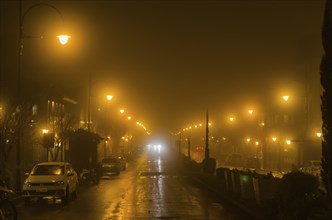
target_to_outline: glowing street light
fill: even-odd
[[[113,97],[112,95],[107,95],[106,97],[108,101],[111,101]]]
[[[232,123],[235,119],[234,117],[230,117],[229,119]]]
[[[49,133],[49,130],[47,129],[42,129],[42,133],[45,134]]]
[[[317,132],[316,135],[319,139],[322,135],[322,133],[321,132]]]
[[[285,95],[282,97],[285,102],[287,102],[289,100],[289,96],[287,95]]]
[[[248,112],[251,116],[252,115],[254,111],[251,109],[249,109]]]
[[[276,142],[277,138],[276,137],[272,137],[273,142]]]
[[[123,114],[125,111],[126,110],[120,109],[120,113]]]
[[[289,145],[291,144],[291,140],[286,140],[286,144]]]
[[[133,118],[130,116],[128,116],[127,119],[130,120]]]
[[[57,37],[60,43],[63,45],[67,44],[69,40],[70,36],[68,35],[58,35]]]
[[[252,139],[248,138],[245,140],[249,143],[251,140]]]

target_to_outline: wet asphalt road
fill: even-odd
[[[27,207],[20,203],[18,209],[19,220],[40,220],[44,219],[57,220],[72,220],[81,219],[92,220],[149,219],[231,219],[251,219],[239,210],[222,203],[219,199],[213,195],[202,191],[189,182],[186,177],[178,175],[177,171],[178,169],[173,161],[166,160],[157,156],[153,156],[145,155],[136,161],[129,164],[127,171],[123,171],[119,176],[106,177],[102,179],[98,185],[84,186],[80,186],[77,199],[70,202],[66,205],[57,204],[52,201],[45,201],[41,203],[32,203],[31,206]]]

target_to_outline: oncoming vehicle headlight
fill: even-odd
[[[147,147],[148,151],[152,153],[158,153],[158,154],[162,153],[163,149],[163,146],[161,144],[157,144],[151,145],[153,144],[148,144]]]

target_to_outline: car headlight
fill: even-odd
[[[56,185],[64,185],[65,182],[63,181],[58,181],[57,180]]]
[[[25,181],[24,183],[24,187],[30,187],[31,185],[30,181]]]

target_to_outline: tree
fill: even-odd
[[[9,172],[7,166],[8,168],[8,160],[12,151],[15,147],[16,146],[17,134],[16,130],[18,121],[17,119],[18,117],[18,113],[17,109],[10,108],[2,106],[0,112],[0,170],[3,170],[2,175],[6,175]],[[0,178],[5,178],[5,176],[1,176]]]
[[[323,120],[322,129],[323,136],[322,147],[322,179],[324,183],[327,190],[328,197],[332,200],[332,134],[332,39],[332,0],[326,0],[324,19],[322,33],[322,41],[324,52],[321,62],[320,71],[320,78],[321,84],[323,88],[323,92],[321,96],[321,100],[322,122]]]
[[[75,123],[76,123],[75,118],[72,114],[62,111],[61,113],[55,122],[54,130],[56,134],[53,140],[53,145],[52,147],[48,147],[47,149],[50,155],[50,159],[51,161],[55,161],[64,160],[65,158],[60,157],[60,153],[62,153],[64,157],[64,152],[62,152],[64,149],[65,142],[68,140],[69,136],[74,129]],[[57,147],[53,146],[56,145]]]

